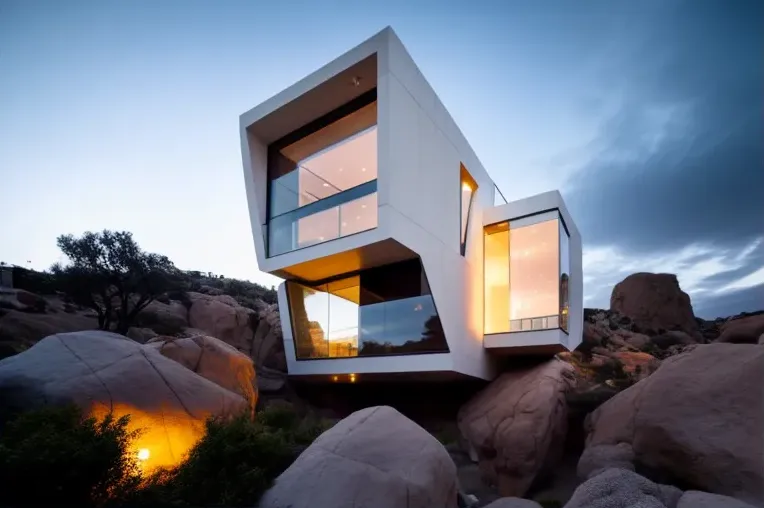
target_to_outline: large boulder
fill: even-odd
[[[250,352],[249,353],[258,368],[264,367],[278,371],[287,372],[283,338],[278,307],[276,304],[271,305],[263,304],[258,311],[258,323],[252,340]]]
[[[0,286],[0,308],[4,308],[26,312],[45,312],[47,307],[48,303],[44,298],[34,293],[20,289],[4,287]]]
[[[247,403],[241,396],[198,375],[176,362],[164,357],[156,349],[143,346],[123,336],[103,331],[86,331],[53,335],[44,339],[25,352],[0,361],[0,420],[15,412],[48,404],[76,403],[88,414],[99,417],[111,412],[116,416],[130,415],[130,430],[143,430],[135,443],[135,450],[148,450],[149,458],[145,463],[147,467],[175,465],[203,434],[207,417],[236,414],[247,409]]]
[[[256,311],[239,305],[236,300],[228,295],[208,295],[200,293],[191,292],[187,294],[191,301],[188,313],[188,317],[190,326],[197,329],[203,330],[208,334],[217,338],[247,353],[251,352],[251,346],[253,334],[252,325],[253,320],[252,316],[256,315]]]
[[[483,508],[543,508],[539,504],[534,501],[526,499],[514,497],[506,497],[495,500]]]
[[[655,478],[676,479],[688,486],[753,502],[764,498],[763,432],[764,424],[764,348],[757,345],[710,344],[697,346],[691,352],[668,358],[654,374],[613,397],[591,414],[587,421],[587,447],[627,443],[632,446],[636,463],[653,472]]]
[[[257,402],[256,375],[252,360],[247,356],[228,344],[216,338],[202,335],[198,335],[193,337],[183,338],[161,336],[150,339],[146,346],[157,350],[164,356],[177,362],[201,376],[230,391],[237,393],[247,400],[253,410]]]
[[[716,342],[733,343],[758,344],[760,335],[764,334],[764,313],[752,315],[729,320],[721,326],[721,333]]]
[[[532,368],[504,373],[462,407],[458,414],[458,426],[463,436],[476,452],[481,470],[488,480],[497,485],[501,496],[523,496],[534,480],[552,467],[559,458],[567,428],[567,406],[564,397],[573,384],[573,368],[567,363],[554,359]]]
[[[274,486],[266,492],[259,504],[259,508],[311,508],[315,507],[354,508],[362,506],[368,508],[406,507],[410,508],[457,507],[457,484],[456,469],[447,451],[436,439],[419,426],[390,407],[378,406],[357,411],[341,421],[314,441],[276,481]]]
[[[680,490],[672,486],[657,484],[629,470],[613,468],[604,471],[581,484],[575,491],[564,508],[675,508],[682,494]]]
[[[629,276],[615,286],[611,294],[610,307],[622,315],[629,317],[640,330],[650,330],[657,332],[664,330],[681,330],[693,335],[698,335],[698,325],[693,312],[690,297],[682,291],[675,275],[671,274],[637,273]]]
[[[577,476],[583,480],[586,480],[603,472],[604,470],[614,468],[621,469],[634,470],[634,454],[631,445],[624,443],[619,443],[616,445],[597,445],[586,448],[579,459],[577,467]]]
[[[687,491],[680,498],[676,508],[754,508],[752,505],[730,497],[698,491]]]
[[[150,328],[159,334],[174,335],[189,326],[188,315],[188,311],[182,302],[173,300],[168,303],[165,303],[155,300],[141,310],[136,319],[134,325],[138,327]]]

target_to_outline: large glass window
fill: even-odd
[[[377,177],[377,112],[376,91],[372,91],[305,127],[272,144],[268,152],[268,253],[272,256],[377,227],[376,181]]]
[[[520,332],[556,328],[567,329],[569,261],[568,237],[561,220],[552,219],[513,227],[510,222],[487,226],[484,231],[484,264],[485,312],[484,333]]]
[[[366,270],[357,275],[328,283],[309,287],[291,281],[287,284],[297,359],[351,357],[436,352],[447,352],[448,348],[438,314],[419,260],[412,260]]]

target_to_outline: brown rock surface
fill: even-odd
[[[739,498],[751,502],[764,498],[763,428],[764,424],[764,349],[757,345],[710,344],[696,346],[691,352],[665,359],[658,370],[649,377],[613,397],[592,413],[587,423],[588,433],[587,446],[631,444],[637,462],[660,474],[668,475],[698,489]]]
[[[760,336],[764,333],[764,313],[730,320],[724,323],[721,327],[721,334],[716,342],[733,343],[757,344]]]
[[[458,426],[463,436],[476,451],[482,473],[497,486],[501,496],[522,496],[538,476],[553,466],[559,457],[567,427],[567,408],[564,396],[573,386],[573,368],[567,363],[554,359],[532,368],[504,373],[462,407],[458,415]]]
[[[266,492],[259,504],[259,508],[312,508],[316,507],[353,508],[359,507],[372,508],[404,507],[411,508],[456,508],[457,496],[456,468],[445,448],[429,433],[391,407],[379,406],[356,411],[317,438],[275,482],[274,486]]]
[[[192,301],[188,311],[188,318],[190,326],[204,331],[208,334],[222,340],[240,350],[245,351],[250,351],[253,334],[250,316],[257,314],[254,310],[240,306],[233,298],[227,295],[208,295],[191,292],[187,294]]]
[[[97,319],[88,317],[81,314],[73,314],[62,312],[51,314],[35,314],[11,310],[0,315],[0,344],[4,345],[6,349],[18,352],[24,351],[45,337],[58,333],[98,329]]]
[[[676,276],[671,274],[637,273],[629,276],[615,286],[611,295],[610,308],[631,319],[641,330],[648,329],[657,332],[661,330],[681,330],[693,335],[698,334],[698,325],[695,319],[689,295],[681,290]]]
[[[188,338],[180,338],[159,336],[150,340],[145,346],[157,350],[164,356],[177,362],[201,376],[228,390],[241,395],[250,405],[253,410],[257,402],[256,377],[252,360],[246,355],[222,341],[210,336],[196,336]]]

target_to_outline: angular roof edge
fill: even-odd
[[[392,40],[399,40],[392,27],[388,26],[359,44],[285,89],[244,113],[240,115],[240,128],[244,129],[277,110],[283,106],[296,99],[355,64],[376,53]]]

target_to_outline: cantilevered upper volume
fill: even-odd
[[[245,183],[259,269],[287,279],[279,288],[279,301],[289,374],[318,380],[354,382],[373,377],[408,376],[425,379],[464,376],[491,379],[497,355],[548,354],[573,348],[581,341],[582,319],[581,239],[559,193],[554,191],[507,204],[468,143],[391,28],[386,29],[240,117],[240,125]]]

